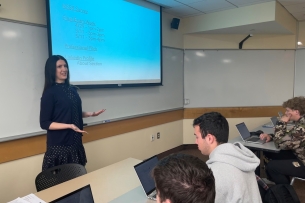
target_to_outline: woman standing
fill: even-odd
[[[65,58],[59,55],[53,55],[46,60],[45,71],[45,84],[41,100],[40,119],[40,124],[41,128],[47,130],[47,150],[44,157],[42,168],[43,171],[49,168],[59,165],[70,163],[77,163],[85,166],[87,161],[85,151],[82,142],[82,133],[84,133],[83,126],[83,117],[97,116],[105,111],[105,109],[95,112],[82,112],[81,100],[76,90],[75,86],[70,85],[69,80],[69,69],[67,61]]]

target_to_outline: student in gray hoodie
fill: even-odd
[[[260,203],[262,202],[257,183],[254,171],[261,161],[248,149],[238,142],[233,144],[229,143],[228,144],[229,130],[227,119],[217,112],[211,112],[202,115],[193,121],[194,130],[194,134],[196,137],[196,144],[203,155],[209,155],[209,160],[206,162],[208,166],[212,171],[215,178],[216,194],[215,203]]]

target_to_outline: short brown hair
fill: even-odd
[[[300,114],[300,115],[304,115],[305,113],[305,98],[302,96],[298,97],[295,97],[284,102],[282,106],[285,108],[289,108],[293,110],[298,110]]]
[[[173,203],[214,203],[215,199],[215,180],[212,171],[208,168],[207,164],[198,158],[190,155],[182,154],[176,154],[163,158],[152,171],[152,175],[155,181],[156,187],[157,192],[159,197],[162,202],[168,199]]]

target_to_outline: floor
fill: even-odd
[[[305,203],[305,181],[295,180],[294,184],[293,186],[299,198],[301,203]],[[195,149],[184,149],[179,152],[179,153],[183,153],[192,155],[200,158],[201,160],[206,161],[208,158],[208,156],[203,156],[197,148]],[[265,176],[263,172],[262,173],[262,177],[264,177]],[[262,168],[261,170],[263,170]]]

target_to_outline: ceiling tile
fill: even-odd
[[[196,9],[201,11],[205,13],[209,13],[224,10],[233,8],[237,8],[235,6],[231,4],[224,0],[204,0],[206,1],[202,1],[194,3],[190,3],[189,6]]]
[[[163,11],[168,13],[176,15],[182,17],[191,15],[202,14],[201,12],[195,9],[188,6],[183,5],[183,6],[176,7],[165,9],[163,9]]]
[[[173,7],[175,7],[183,5],[183,4],[180,3],[174,0],[145,0],[151,2],[155,4],[160,5],[166,8]]]
[[[256,4],[268,2],[272,1],[276,1],[274,0],[226,0],[229,2],[238,7],[246,6]]]

